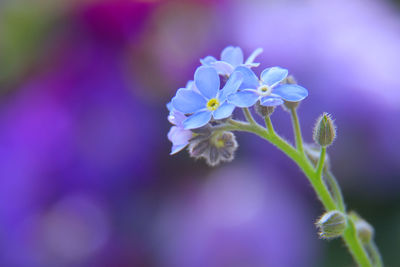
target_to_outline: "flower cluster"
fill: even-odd
[[[222,52],[219,60],[212,56],[208,56],[200,60],[201,64],[194,73],[194,79],[188,82],[185,88],[180,88],[167,106],[170,113],[168,118],[173,125],[168,134],[168,138],[173,143],[171,154],[175,154],[189,145],[189,151],[193,157],[204,157],[212,166],[221,161],[228,161],[233,158],[233,154],[237,146],[233,133],[220,132],[216,126],[222,124],[231,117],[235,108],[249,108],[257,104],[259,111],[260,107],[275,107],[288,102],[299,102],[308,96],[308,90],[294,83],[287,82],[288,70],[280,67],[272,67],[264,69],[259,77],[253,72],[252,68],[258,67],[259,63],[253,62],[262,51],[261,47],[257,49],[244,61],[242,49],[238,47],[228,46]],[[219,138],[232,140],[228,142],[218,142]],[[199,149],[199,144],[203,144],[208,149]],[[204,135],[205,128],[208,133]]]

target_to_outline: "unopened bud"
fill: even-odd
[[[363,243],[369,243],[372,239],[374,234],[374,230],[372,226],[364,220],[360,220],[355,222],[355,225],[357,233],[358,236]]]
[[[295,109],[299,106],[300,102],[301,101],[296,102],[286,101],[284,101],[284,106],[287,111],[290,111],[291,109]],[[297,84],[297,82],[293,75],[288,75],[283,82],[285,84]]]
[[[316,223],[316,225],[319,230],[319,234],[320,238],[325,239],[330,239],[338,237],[340,237],[344,232],[347,227],[347,219],[345,214],[339,211],[335,210],[334,211],[330,211],[321,216]]]
[[[260,103],[260,101],[257,101],[257,102],[254,107],[255,107],[255,109],[256,113],[262,117],[269,117],[274,111],[276,107],[274,106],[262,106]]]
[[[217,165],[221,162],[225,162],[232,161],[234,157],[234,153],[238,146],[236,139],[234,134],[230,132],[219,133],[213,134],[209,136],[202,136],[198,138],[191,140],[189,144],[189,152],[192,157],[197,158],[204,158],[209,166],[213,166]]]
[[[323,113],[317,120],[317,121],[314,128],[313,138],[315,142],[321,146],[326,147],[332,144],[336,136],[336,128],[332,119],[330,115],[326,113]]]
[[[356,227],[357,234],[362,243],[366,244],[370,242],[373,238],[374,234],[374,230],[372,226],[354,211],[353,211],[349,213],[349,216],[354,223],[355,229]]]

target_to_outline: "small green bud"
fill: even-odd
[[[267,117],[269,117],[274,111],[276,107],[274,106],[262,106],[259,101],[258,100],[254,107],[257,114],[264,118]]]
[[[330,211],[321,216],[316,223],[316,225],[319,230],[319,234],[320,238],[325,239],[330,239],[338,237],[340,237],[344,232],[347,227],[347,219],[345,214],[339,211],[335,210],[334,211]]]
[[[298,102],[284,101],[284,106],[283,106],[285,110],[290,111],[291,109],[295,109],[299,107],[300,101]],[[283,82],[285,84],[297,84],[297,82],[295,78],[291,75],[288,75]]]
[[[317,121],[314,128],[313,138],[315,142],[321,146],[326,147],[332,144],[336,136],[336,128],[333,121],[331,117],[328,113],[323,113],[317,120]]]

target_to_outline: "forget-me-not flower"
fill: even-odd
[[[228,76],[232,74],[235,69],[239,66],[243,66],[248,68],[255,67],[259,66],[260,63],[254,63],[255,58],[261,53],[262,53],[263,49],[261,48],[256,49],[247,59],[244,63],[244,58],[242,49],[239,47],[228,46],[222,51],[220,60],[218,60],[212,56],[208,56],[200,60],[203,66],[207,66],[214,67],[220,75],[224,75]]]
[[[229,96],[228,101],[239,107],[249,107],[254,105],[258,100],[262,106],[275,106],[283,104],[284,100],[293,102],[297,102],[302,100],[308,96],[308,91],[304,88],[295,84],[284,84],[280,83],[288,76],[288,70],[278,67],[273,67],[265,69],[261,74],[259,80],[252,70],[244,67],[238,67],[236,70],[242,73],[244,78],[241,86],[241,90]]]
[[[167,104],[167,107],[170,112],[168,118],[169,122],[174,125],[170,129],[168,133],[168,139],[172,142],[172,146],[171,150],[170,155],[174,154],[180,151],[186,147],[189,143],[190,139],[192,138],[193,134],[190,130],[185,130],[182,125],[183,121],[187,118],[184,114],[174,109],[173,108],[171,102]]]
[[[211,67],[201,66],[196,71],[194,77],[194,82],[197,89],[182,88],[177,91],[176,95],[172,100],[172,104],[173,108],[185,114],[193,114],[183,121],[183,129],[193,129],[201,127],[205,125],[213,118],[217,120],[229,117],[232,113],[236,105],[227,102],[227,97],[237,91],[243,79],[243,73],[234,71],[222,89],[220,91],[220,78],[216,70]]]

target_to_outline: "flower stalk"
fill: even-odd
[[[336,127],[330,114],[324,113],[319,117],[314,128],[313,137],[318,150],[303,142],[301,129],[297,111],[299,105],[308,95],[308,90],[299,85],[287,69],[276,66],[264,69],[258,77],[251,69],[260,65],[253,60],[261,53],[262,49],[256,49],[244,62],[243,51],[238,47],[228,46],[222,51],[220,59],[208,56],[200,60],[201,66],[197,68],[194,74],[194,79],[188,82],[185,88],[180,88],[167,106],[170,112],[169,121],[173,124],[167,136],[172,143],[171,155],[176,153],[187,147],[191,156],[197,158],[204,158],[211,167],[223,162],[231,161],[238,146],[233,131],[251,132],[274,145],[296,163],[308,179],[325,210],[324,214],[318,221],[317,225],[320,231],[320,238],[329,238],[342,237],[357,264],[362,267],[383,266],[382,260],[373,239],[373,227],[354,213],[347,213],[346,208],[340,188],[330,169],[329,158],[327,154],[327,148],[334,142],[336,135]],[[291,145],[276,132],[270,118],[277,106],[281,106],[290,113],[294,134],[295,146]],[[241,108],[246,121],[240,121],[232,119],[234,108]],[[265,121],[265,127],[261,126],[253,117],[250,107]]]
[[[320,158],[316,167],[312,166],[303,149],[295,148],[276,133],[270,117],[265,117],[266,129],[253,120],[245,122],[230,119],[226,125],[221,125],[218,130],[241,131],[255,134],[269,142],[278,148],[297,164],[308,179],[327,212],[337,210],[345,212],[345,206],[339,185],[333,175],[328,171],[323,173],[330,187],[330,189],[322,178],[326,154],[326,147],[321,147],[321,153]],[[383,266],[379,252],[375,244],[371,243],[364,246],[358,236],[354,221],[352,217],[347,217],[348,222],[342,238],[358,266],[365,267]],[[297,145],[303,144],[301,137],[300,128],[297,124],[298,120],[294,119],[294,134],[299,138]],[[248,109],[246,118],[252,118],[250,111]]]

